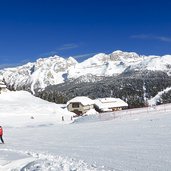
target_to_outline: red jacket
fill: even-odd
[[[0,136],[4,135],[3,134],[3,130],[1,126],[0,128]]]

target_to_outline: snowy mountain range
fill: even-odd
[[[113,76],[117,76],[124,73],[124,72],[149,70],[154,71],[161,71],[165,72],[169,75],[171,75],[171,55],[159,56],[149,56],[139,55],[134,52],[125,52],[118,50],[110,54],[100,53],[80,63],[76,61],[72,56],[66,59],[62,57],[56,55],[52,57],[38,59],[36,62],[26,64],[18,67],[12,68],[6,68],[0,71],[0,75],[2,75],[6,83],[10,88],[15,90],[20,89],[30,89],[34,94],[34,90],[37,88],[43,89],[48,86],[63,83],[68,80],[74,80],[80,78],[84,82],[88,82],[93,81],[100,80],[104,77]]]

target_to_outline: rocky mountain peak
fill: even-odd
[[[117,76],[125,72],[132,71],[150,70],[153,71],[163,71],[169,75],[171,72],[171,55],[166,55],[162,57],[158,56],[141,56],[134,52],[125,52],[118,50],[110,54],[101,53],[97,54],[90,58],[80,63],[77,62],[73,57],[65,58],[56,55],[45,58],[40,58],[35,62],[31,63],[31,62],[21,66],[14,68],[7,68],[0,71],[4,78],[8,86],[14,89],[24,89],[22,88],[31,89],[34,93],[34,89],[38,88],[43,89],[47,86],[52,85],[63,83],[70,79],[74,80],[80,77],[82,78],[79,80],[90,81],[91,78],[94,81],[100,77]]]

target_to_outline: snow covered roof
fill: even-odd
[[[116,107],[127,107],[128,105],[128,104],[119,98],[112,98],[108,97],[110,98],[101,98],[94,100],[95,104],[100,108],[98,109],[106,109]]]
[[[0,80],[3,80],[3,76],[1,74],[0,76]]]
[[[85,106],[88,105],[90,105],[94,104],[94,101],[91,99],[85,96],[78,96],[74,98],[67,102],[67,105],[71,103],[78,103],[76,102],[80,103]]]
[[[6,88],[6,86],[4,82],[0,80],[0,88]]]
[[[6,85],[0,84],[0,88],[6,88]]]

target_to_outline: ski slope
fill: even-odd
[[[7,127],[21,127],[37,125],[51,125],[59,123],[70,123],[72,122],[71,117],[75,114],[61,108],[60,105],[54,104],[56,103],[51,103],[41,99],[34,96],[28,92],[24,91],[9,91],[1,94],[0,95],[0,123],[1,125],[5,125]],[[64,122],[62,121],[62,117],[64,117]]]
[[[49,116],[45,111],[46,119],[41,121],[44,124],[40,124],[39,117],[39,113],[36,114],[37,119],[31,119],[28,117],[23,118],[17,117],[21,115],[29,116],[24,103],[20,100],[18,108],[19,112],[16,111],[7,115],[11,108],[10,104],[7,109],[2,107],[2,99],[5,99],[5,94],[3,97],[0,95],[1,102],[0,123],[4,128],[4,136],[5,144],[0,144],[0,171],[83,171],[100,171],[104,170],[121,171],[145,171],[169,171],[171,167],[171,104],[147,108],[127,110],[113,113],[108,113],[97,115],[92,115],[83,117],[76,120],[73,123],[68,121],[64,122],[56,122],[52,116],[57,114],[52,112]],[[29,101],[30,105],[36,103]],[[14,114],[13,121],[10,119]],[[20,118],[23,124],[19,123]],[[24,97],[29,96],[25,94]],[[42,108],[43,110],[44,104],[43,103]]]

